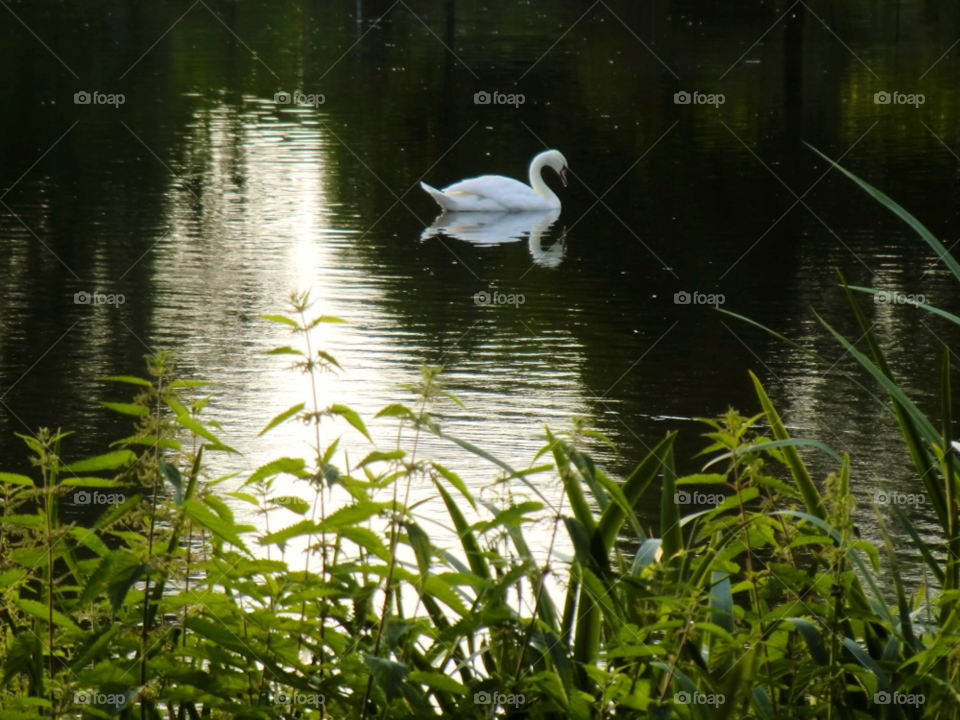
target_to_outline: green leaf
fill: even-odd
[[[805,504],[808,512],[823,521],[827,516],[826,511],[819,493],[796,448],[788,445],[783,448],[783,452]],[[756,376],[751,370],[750,375],[772,431],[777,440],[789,440],[790,438],[779,416],[762,385]]]
[[[722,628],[728,633],[733,633],[735,629],[735,619],[731,589],[730,578],[725,573],[713,571],[713,584],[710,595],[710,617],[713,624]]]
[[[85,487],[116,487],[116,481],[102,478],[90,477],[67,477],[59,484],[62,486]]]
[[[362,653],[363,661],[377,684],[384,692],[389,700],[402,695],[401,687],[410,671],[408,666],[404,664],[377,657],[368,653]]]
[[[625,500],[632,506],[636,505],[644,493],[663,466],[667,453],[672,447],[677,435],[677,432],[671,432],[661,441],[633,471],[624,482],[621,487]],[[627,514],[619,504],[611,504],[602,515],[597,527],[597,532],[602,539],[607,552],[611,550]]]
[[[378,514],[386,507],[384,504],[367,501],[358,501],[350,505],[341,508],[319,523],[320,529],[324,532],[334,532],[345,526],[352,526],[365,521],[371,517]]]
[[[13,484],[32,487],[34,486],[34,481],[29,477],[22,475],[11,473],[2,472],[0,475],[0,482]]]
[[[258,437],[262,436],[282,423],[301,412],[305,408],[305,403],[301,403],[294,406],[274,417],[266,427],[259,433]]]
[[[212,443],[214,447],[208,449],[219,449],[231,453],[237,453],[237,451],[222,443],[217,437],[198,421],[194,419],[186,408],[175,400],[167,399],[166,403],[175,413],[177,423],[186,428],[196,435],[205,439]]]
[[[305,358],[305,353],[299,349],[295,349],[289,346],[280,347],[274,348],[266,352],[267,355],[297,355]]]
[[[161,461],[159,465],[161,472],[164,477],[171,485],[174,489],[175,493],[175,501],[177,506],[181,506],[183,502],[184,488],[181,474],[179,469],[175,466]]]
[[[382,560],[389,561],[390,553],[378,535],[371,530],[367,528],[359,526],[340,526],[339,531],[343,537],[353,541],[358,545],[364,548],[378,557]]]
[[[438,478],[433,477],[434,482],[444,502],[466,555],[471,571],[476,575],[485,580],[490,580],[491,574],[486,559],[469,524],[467,523],[460,510],[450,495],[440,483]]]
[[[86,607],[88,603],[98,596],[106,585],[116,569],[120,560],[121,554],[117,552],[112,552],[102,558],[94,572],[90,575],[77,603],[77,607]]]
[[[136,456],[131,450],[119,450],[88,459],[70,464],[63,469],[67,471],[75,473],[84,472],[96,472],[104,470],[112,470],[131,465],[136,462]]]
[[[5,524],[18,527],[33,528],[39,528],[45,524],[43,518],[38,515],[9,515],[5,516],[0,516],[0,524]]]
[[[244,487],[258,483],[263,480],[284,473],[286,473],[302,479],[309,477],[309,473],[305,471],[305,461],[301,458],[295,458],[283,457],[265,464],[256,470],[244,484]]]
[[[800,618],[787,618],[786,621],[793,625],[800,633],[806,642],[814,661],[821,667],[826,667],[829,663],[829,655],[822,634],[817,626],[807,620]]]
[[[266,320],[287,325],[296,328],[300,327],[299,326],[298,322],[285,316],[272,314],[263,314],[258,316]]]
[[[185,513],[193,521],[216,535],[249,554],[249,551],[238,533],[255,529],[250,526],[240,525],[240,526],[228,524],[215,515],[207,506],[197,500],[185,500],[183,505]]]
[[[305,519],[282,530],[268,534],[257,539],[258,543],[263,546],[275,544],[283,548],[290,539],[306,535],[315,534],[318,529],[317,524],[310,520]]]
[[[667,562],[683,549],[683,537],[680,522],[681,517],[679,504],[675,501],[676,487],[676,475],[674,465],[673,451],[672,446],[666,453],[663,470],[663,485],[661,501],[661,533],[663,560]]]
[[[190,380],[174,380],[167,387],[175,389],[180,388],[190,388],[201,387],[216,384],[210,381]]]
[[[465,695],[469,692],[468,688],[450,677],[433,671],[413,671],[408,673],[406,678],[407,682],[424,685],[431,688],[461,695]]]
[[[51,617],[55,625],[66,629],[74,633],[79,633],[80,630],[67,615],[55,609],[50,612],[46,604],[32,600],[20,598],[13,598],[13,603],[22,611],[46,623]]]
[[[282,496],[272,498],[268,501],[274,506],[284,508],[301,516],[311,509],[312,505],[307,501],[295,496]]]
[[[887,677],[873,658],[854,640],[848,637],[843,637],[843,643],[863,666],[872,672],[876,677],[880,687],[884,692],[891,692],[891,686]]]
[[[150,411],[148,407],[141,405],[124,403],[100,402],[103,406],[126,415],[137,416],[144,416],[148,415]]]
[[[678,479],[675,484],[677,485],[700,484],[722,484],[727,482],[727,476],[720,474],[693,474]]]
[[[42,667],[43,657],[43,649],[39,638],[35,633],[24,630],[12,636],[5,649],[5,657],[3,661],[3,674],[2,683],[5,687],[11,680],[22,672],[29,673],[31,668]]]
[[[478,522],[475,526],[476,530],[481,533],[485,533],[496,527],[503,525],[514,527],[519,526],[523,520],[533,521],[537,518],[527,517],[528,514],[537,512],[543,509],[543,504],[538,502],[531,501],[527,501],[503,510],[495,510],[495,518],[489,522],[485,521]]]
[[[118,613],[130,589],[150,570],[150,566],[145,564],[141,564],[132,567],[118,574],[108,586],[106,591],[112,607],[114,614]]]
[[[388,417],[402,417],[408,419],[415,419],[415,415],[411,409],[404,405],[398,403],[396,404],[392,404],[382,409],[375,416],[375,418]]]
[[[355,468],[360,468],[375,462],[386,462],[403,459],[407,453],[401,449],[387,452],[377,451],[370,452]]]
[[[344,370],[340,364],[332,355],[327,352],[322,350],[318,350],[317,353],[320,358],[330,364],[336,367],[341,370]]]
[[[109,376],[107,377],[98,377],[97,380],[104,381],[112,381],[149,387],[153,387],[150,381],[144,379],[131,376]]]
[[[111,624],[104,630],[94,635],[95,641],[84,649],[80,650],[80,653],[73,658],[70,667],[71,672],[76,675],[86,668],[91,662],[95,662],[100,655],[109,656],[107,650],[115,641],[115,637],[121,629],[121,625],[118,623]]]
[[[910,213],[897,203],[880,191],[857,177],[808,144],[811,149],[830,163],[882,204],[903,220],[916,232],[921,236],[934,251],[937,258],[944,261],[956,277],[960,280],[960,263],[950,255],[948,249],[922,224]]]
[[[474,498],[467,488],[462,479],[455,473],[436,462],[432,462],[432,467],[438,472],[460,492],[462,496],[466,498],[472,507],[475,509],[476,505]]]
[[[331,406],[326,412],[332,415],[338,415],[342,417],[352,426],[360,432],[369,440],[373,442],[363,422],[358,414],[347,406],[335,404]]]
[[[408,538],[410,544],[413,549],[421,575],[424,576],[428,574],[431,568],[432,548],[428,535],[415,523],[411,522],[404,522],[403,525],[407,530]]]

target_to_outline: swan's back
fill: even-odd
[[[544,210],[550,205],[528,185],[505,176],[487,175],[458,182],[446,188],[442,191],[445,196],[454,200],[457,209],[461,211],[487,211],[501,209],[514,212],[529,210]]]

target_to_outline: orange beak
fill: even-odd
[[[568,186],[567,173],[567,168],[565,167],[560,170],[559,174],[563,184],[565,188]]]

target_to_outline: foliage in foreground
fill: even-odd
[[[397,425],[397,445],[338,463],[339,441],[321,446],[320,423],[345,422],[370,439],[364,419],[343,405],[320,406],[317,396],[278,415],[263,432],[297,419],[312,429],[315,453],[308,459],[281,457],[245,477],[216,476],[217,454],[236,452],[220,439],[220,426],[202,414],[210,397],[186,397],[203,383],[177,380],[169,356],[150,357],[148,378],[112,377],[136,391],[131,402],[106,405],[136,419],[135,432],[104,455],[69,465],[60,463],[61,432],[22,437],[34,455],[35,477],[1,473],[0,588],[1,717],[286,718],[524,717],[529,718],[960,718],[960,639],[957,488],[960,460],[949,451],[952,426],[949,352],[944,354],[941,422],[939,431],[899,388],[851,290],[846,288],[873,359],[833,334],[887,391],[919,479],[943,531],[943,544],[929,547],[897,506],[892,507],[930,573],[930,583],[908,596],[883,514],[876,512],[883,547],[859,539],[853,527],[850,463],[817,442],[791,439],[759,381],[754,379],[762,413],[749,419],[732,412],[707,423],[706,467],[700,475],[676,477],[671,432],[625,478],[610,478],[591,459],[589,445],[606,439],[577,422],[567,434],[545,433],[545,444],[528,467],[518,469],[441,429],[436,406],[457,399],[443,390],[438,368],[422,368],[419,384],[402,388],[414,401],[388,405],[375,420]],[[311,347],[311,331],[331,317],[307,318],[309,299],[294,295],[290,315],[266,318],[288,326],[298,342],[276,350],[311,378],[340,369],[334,357]],[[454,472],[417,452],[427,435],[445,440],[490,464],[496,499],[480,501]],[[796,448],[811,445],[835,458],[837,470],[818,488]],[[88,528],[68,519],[65,500],[81,505],[98,493],[114,502]],[[681,518],[681,493],[706,488],[725,497],[715,506]],[[643,527],[633,508],[643,499],[661,507],[657,534]],[[446,526],[439,536],[421,498],[428,494],[446,509]],[[550,541],[546,552],[532,552],[527,538],[533,522]],[[937,249],[939,243],[893,202],[866,186],[909,222]],[[237,521],[239,509],[262,516],[261,529]],[[276,490],[290,476],[300,482],[300,498]],[[960,318],[922,306],[959,324]],[[456,539],[450,548],[435,537]]]

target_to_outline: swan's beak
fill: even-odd
[[[560,170],[559,174],[563,184],[565,188],[568,186],[567,173],[567,168],[565,167]]]

